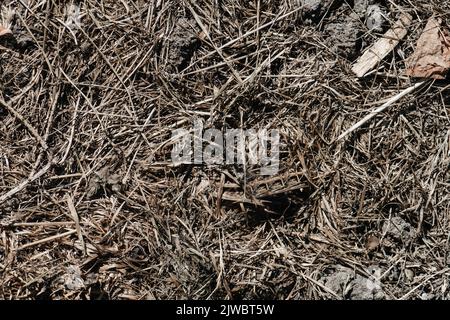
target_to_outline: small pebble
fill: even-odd
[[[406,279],[411,282],[414,280],[414,272],[412,270],[408,269],[407,269],[404,271]]]
[[[379,5],[370,5],[367,7],[366,16],[366,25],[369,30],[378,32],[382,32],[383,30],[383,25],[385,22],[384,14],[382,10]]]

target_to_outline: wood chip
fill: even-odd
[[[412,23],[412,16],[404,12],[391,29],[387,31],[383,37],[378,40],[368,49],[361,56],[352,67],[352,71],[360,78],[365,76],[368,72],[374,68],[398,45],[399,41],[405,37],[407,33],[407,27]]]
[[[450,69],[450,34],[449,30],[441,28],[442,20],[439,18],[431,17],[418,41],[416,49],[414,53],[407,61],[407,75],[413,77],[439,79],[445,79],[447,74]]]

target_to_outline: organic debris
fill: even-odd
[[[3,36],[12,34],[12,33],[9,29],[5,28],[0,25],[0,37]]]
[[[12,35],[11,27],[13,16],[14,18],[15,11],[9,7],[2,5],[0,7],[0,37],[8,35]]]
[[[414,53],[407,61],[407,75],[413,77],[439,79],[445,79],[447,74],[450,69],[450,31],[446,28],[441,27],[442,23],[442,18],[431,17],[428,21],[423,32],[418,41],[416,49]]]
[[[448,276],[450,272],[448,243],[450,205],[449,164],[450,136],[450,89],[445,80],[414,83],[405,74],[405,58],[410,55],[428,17],[449,18],[450,2],[433,0],[398,1],[208,0],[87,0],[81,1],[3,0],[0,4],[15,11],[14,18],[0,24],[12,31],[16,42],[0,41],[0,299],[340,299],[449,299]],[[271,176],[261,176],[261,167],[250,162],[206,164],[186,161],[177,166],[173,160],[174,130],[195,131],[195,122],[222,134],[230,130],[277,130],[279,134],[279,170]],[[372,58],[364,77],[357,80],[350,68],[353,60],[379,41],[383,43]],[[390,39],[380,37],[376,10],[370,11],[370,5],[379,5],[385,18],[382,30],[392,28]]]
[[[363,54],[352,67],[352,71],[360,78],[365,76],[368,72],[374,68],[398,45],[399,41],[406,36],[408,28],[412,21],[411,15],[404,13],[394,25],[391,29],[387,31],[383,37],[379,39],[369,48]]]

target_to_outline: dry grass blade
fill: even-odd
[[[67,196],[67,204],[71,215],[73,220],[74,220],[76,229],[80,243],[83,249],[84,254],[86,255],[86,247],[80,225],[79,217],[72,199],[70,196]]]
[[[373,118],[380,113],[384,111],[395,103],[402,99],[404,97],[418,89],[423,86],[427,82],[419,82],[410,87],[405,89],[401,92],[391,98],[381,106],[373,110],[363,118],[348,129],[339,136],[336,141],[342,140],[345,137],[359,128],[365,124]]]

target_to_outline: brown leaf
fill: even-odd
[[[440,79],[445,79],[447,73],[450,68],[450,32],[446,29],[441,28],[442,20],[438,18],[431,17],[418,41],[416,49],[413,55],[406,61],[407,67],[407,75],[414,77]]]

